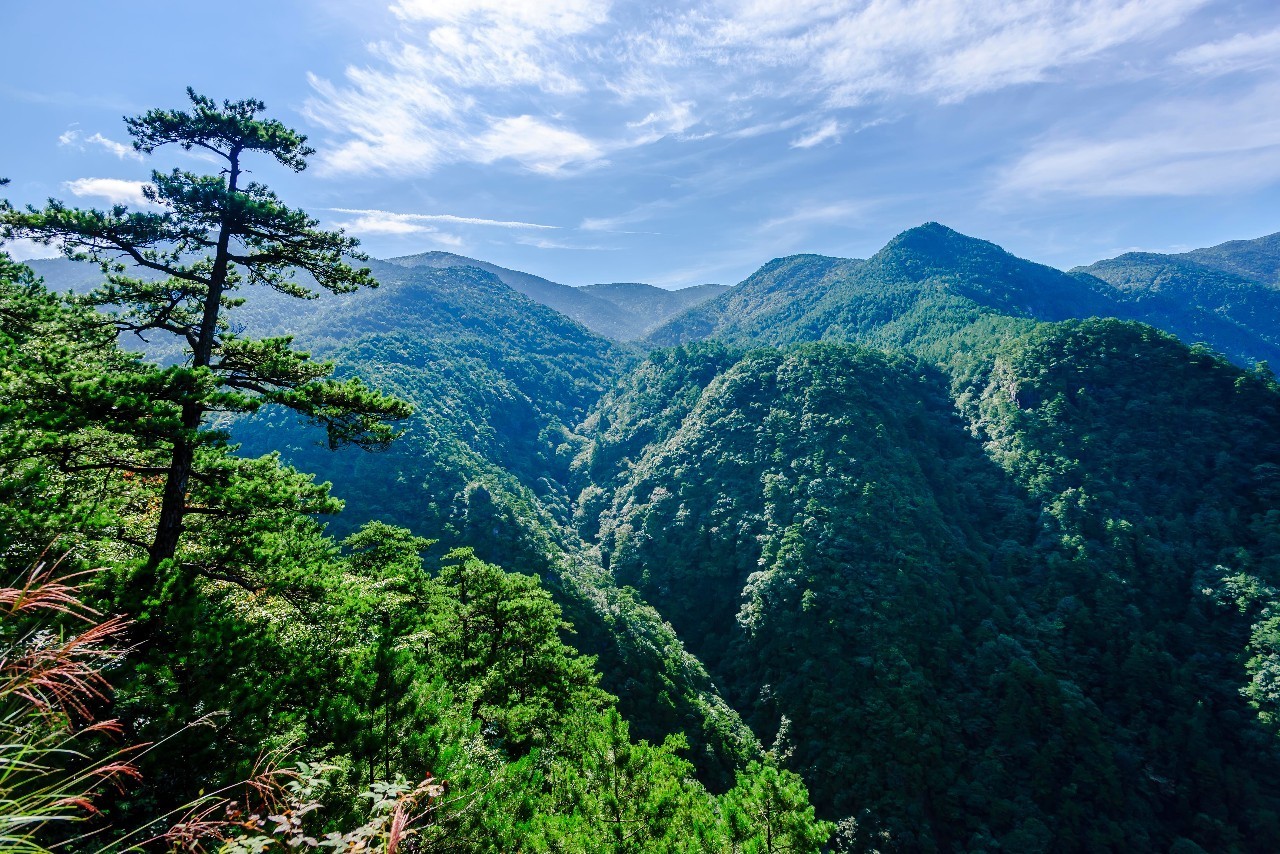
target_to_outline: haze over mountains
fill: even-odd
[[[451,269],[472,267],[490,272],[513,289],[576,320],[594,332],[619,341],[629,341],[640,337],[668,318],[726,289],[719,285],[705,285],[670,291],[643,284],[627,283],[592,285],[576,288],[552,282],[533,275],[507,269],[485,262],[445,252],[434,251],[416,255],[387,259],[389,263],[411,268]]]

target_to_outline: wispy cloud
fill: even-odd
[[[781,120],[748,125],[727,132],[723,135],[732,139],[745,139],[791,129],[807,120],[808,116],[800,115]]]
[[[878,0],[857,4],[835,0],[710,0],[691,6],[642,5],[624,0],[398,0],[391,7],[401,27],[392,40],[372,44],[367,64],[349,66],[340,81],[311,76],[313,94],[304,111],[333,136],[321,155],[320,168],[331,173],[426,174],[453,163],[510,164],[537,175],[567,177],[615,164],[630,151],[662,141],[742,140],[795,129],[790,148],[810,149],[885,120],[876,113],[905,114],[932,104],[952,104],[1009,87],[1063,82],[1075,74],[1088,77],[1106,55],[1119,60],[1181,26],[1211,0]],[[1198,70],[1263,63],[1277,35],[1261,34],[1185,51],[1174,62]]]
[[[575,132],[548,124],[530,115],[524,115],[496,120],[487,131],[474,140],[475,158],[478,162],[488,163],[511,158],[533,172],[554,175],[571,165],[587,167],[600,164],[604,152],[599,144]]]
[[[1032,0],[1016,3],[999,3],[988,0],[882,0],[855,6],[829,0],[738,0],[713,31],[724,50],[753,54],[757,64],[796,69],[795,82],[822,90],[830,106],[849,106],[901,96],[929,96],[948,103],[1010,86],[1043,81],[1055,71],[1091,61],[1101,53],[1133,41],[1149,39],[1176,26],[1210,0]]]
[[[790,144],[790,148],[808,149],[829,141],[839,142],[843,128],[838,121],[832,119],[825,122],[815,129],[793,140]]]
[[[101,147],[120,159],[142,160],[143,156],[130,145],[118,142],[105,137],[100,133],[95,133],[90,136],[86,136],[78,129],[72,128],[59,135],[58,140],[60,146],[77,148],[83,150],[89,145]]]
[[[761,223],[756,230],[760,232],[772,232],[780,229],[802,225],[841,223],[860,220],[874,204],[868,201],[858,201],[827,203],[814,202],[810,201],[797,205],[790,213],[769,219]]]
[[[1240,33],[1229,39],[1203,44],[1181,51],[1173,57],[1173,62],[1202,74],[1217,75],[1241,71],[1249,71],[1280,67],[1280,28],[1259,33]]]
[[[1191,196],[1256,189],[1280,180],[1280,116],[1274,108],[1280,101],[1280,83],[1267,83],[1236,97],[1172,102],[1133,113],[1111,129],[1084,135],[1045,138],[1005,171],[999,183],[998,193],[1007,198],[1021,195],[1132,196]]]
[[[586,245],[529,236],[516,237],[516,243],[540,249],[600,251],[617,251],[619,247],[596,245]]]
[[[65,182],[64,187],[73,194],[79,197],[101,198],[112,204],[122,204],[142,207],[151,205],[142,193],[146,182],[111,178],[87,177]]]
[[[555,176],[567,167],[588,165],[602,158],[603,145],[570,128],[558,126],[526,111],[506,114],[480,103],[480,97],[517,89],[564,96],[584,88],[560,60],[563,42],[605,21],[608,4],[597,0],[541,0],[537,4],[512,0],[402,0],[391,7],[405,25],[399,42],[372,45],[374,66],[347,68],[342,86],[311,74],[310,81],[316,94],[304,108],[309,117],[345,139],[322,155],[321,166],[331,172],[427,173],[446,163],[512,160],[535,172]]]
[[[834,0],[722,0],[679,12],[659,8],[644,16],[602,0],[401,0],[391,7],[403,26],[399,42],[373,45],[371,66],[347,68],[342,85],[313,76],[307,114],[340,138],[323,156],[323,167],[333,172],[429,172],[447,163],[512,161],[533,172],[554,176],[604,164],[607,154],[685,134],[695,123],[715,122],[694,139],[719,133],[740,139],[794,126],[797,116],[777,115],[745,124],[733,118],[753,112],[718,108],[727,101],[784,99],[810,113],[816,101],[831,110],[898,98],[924,96],[948,103],[1009,86],[1046,80],[1056,71],[1091,61],[1104,51],[1172,29],[1208,0],[1035,0],[1015,4],[973,0],[882,0],[854,7]],[[584,92],[611,96],[621,109],[618,124],[599,133],[600,117],[571,113],[550,121],[544,106],[577,107]],[[790,144],[801,149],[838,139],[843,123],[832,117]]]
[[[626,228],[637,223],[644,222],[665,211],[669,211],[678,207],[680,202],[670,199],[659,199],[635,207],[623,213],[607,217],[585,217],[578,226],[579,230],[631,234],[656,234],[652,231],[637,231]]]
[[[557,226],[517,221],[507,221],[473,217],[466,217],[448,214],[432,214],[402,213],[373,209],[327,208],[334,212],[359,215],[376,222],[396,222],[410,224],[445,223],[484,226],[512,229],[557,229]]]

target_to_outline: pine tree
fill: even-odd
[[[6,238],[23,237],[61,246],[69,258],[99,262],[107,283],[86,298],[91,304],[113,308],[116,329],[143,335],[162,331],[183,339],[190,353],[188,364],[169,370],[167,386],[180,416],[170,433],[163,496],[147,565],[153,571],[176,553],[188,511],[192,477],[200,478],[200,448],[222,441],[221,434],[206,427],[206,416],[213,412],[249,412],[266,402],[280,403],[327,427],[330,447],[350,443],[366,447],[383,446],[397,434],[387,422],[408,416],[409,405],[370,389],[355,379],[340,381],[331,378],[332,367],[292,348],[289,336],[254,340],[233,332],[225,315],[245,301],[236,293],[245,285],[265,287],[296,298],[313,299],[316,293],[295,279],[295,270],[306,271],[322,289],[338,294],[377,285],[367,268],[352,268],[344,258],[364,259],[352,237],[319,229],[317,220],[286,206],[264,184],[245,181],[245,155],[264,154],[295,173],[303,170],[312,152],[305,137],[276,120],[260,117],[266,106],[256,99],[216,103],[188,88],[191,110],[153,110],[125,121],[135,149],[147,155],[168,144],[203,151],[225,164],[218,175],[200,175],[175,168],[169,173],[154,171],[143,195],[157,210],[132,211],[120,204],[108,211],[73,209],[51,199],[43,209],[0,210],[0,223]],[[130,265],[141,275],[125,274]]]

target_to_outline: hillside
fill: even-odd
[[[632,328],[623,340],[637,339],[656,328],[668,319],[727,291],[728,286],[713,284],[696,285],[674,290],[669,290],[642,283],[608,283],[582,286],[580,290],[613,303],[626,312],[632,319]]]
[[[1246,279],[1272,287],[1280,287],[1280,231],[1273,234],[1250,240],[1233,240],[1211,247],[1194,250],[1177,256],[1194,262],[1208,268],[1236,274]]]
[[[1009,339],[975,375],[955,410],[946,379],[911,359],[831,343],[745,353],[710,344],[659,352],[610,393],[582,427],[592,441],[578,462],[583,532],[597,540],[618,583],[633,585],[668,618],[764,741],[781,738],[826,814],[858,816],[846,837],[853,850],[959,850],[976,839],[1018,850],[1131,848],[1163,851],[1180,840],[1262,851],[1280,795],[1272,782],[1280,757],[1271,724],[1240,694],[1253,683],[1242,663],[1250,620],[1215,599],[1244,567],[1276,567],[1272,469],[1280,460],[1280,395],[1274,387],[1146,327],[1109,321],[1040,325]]]
[[[1164,255],[1153,253],[1129,253],[1072,271],[1105,281],[1114,287],[1122,304],[1121,314],[1173,332],[1186,342],[1204,342],[1244,365],[1260,360],[1275,364],[1280,357],[1280,334],[1274,320],[1280,316],[1280,288],[1277,284],[1277,272],[1280,268],[1280,237],[1275,235],[1253,241],[1239,241],[1179,255]]]
[[[732,291],[678,317],[652,333],[647,340],[658,346],[709,338],[741,343],[782,343],[823,340],[864,341],[901,346],[919,344],[951,334],[985,316],[1054,320],[1080,315],[1115,315],[1116,306],[1103,287],[1092,288],[1060,271],[1014,257],[993,244],[962,235],[933,222],[900,234],[866,261],[797,255],[768,263]]]
[[[681,310],[645,340],[668,345],[643,358],[502,280],[522,275],[439,253],[371,264],[381,287],[304,304],[273,297],[230,310],[231,323],[258,332],[287,328],[301,347],[415,406],[402,435],[384,452],[322,449],[320,432],[275,406],[224,422],[246,458],[270,453],[326,482],[346,505],[327,531],[361,538],[369,519],[526,573],[554,599],[568,656],[588,655],[636,738],[684,738],[691,773],[716,794],[766,754],[803,778],[820,816],[838,822],[838,851],[1267,850],[1280,829],[1280,704],[1275,701],[1280,603],[1280,392],[1268,371],[1243,369],[1190,342],[1201,339],[1246,365],[1279,335],[1267,284],[1186,257],[1132,254],[1067,273],[1017,258],[992,244],[931,224],[900,234],[868,260],[802,255],[773,260],[735,288],[669,292],[627,283],[568,289],[633,315]],[[435,590],[420,619],[429,638],[464,588]],[[572,657],[547,672],[576,674],[554,702],[595,704]],[[141,502],[110,493],[92,512],[106,531]],[[1215,251],[1242,269],[1263,270],[1267,242]],[[502,712],[483,726],[522,751],[519,720]],[[520,286],[554,300],[562,285],[525,279]],[[554,730],[568,712],[521,710]],[[407,582],[376,581],[394,604]],[[372,647],[369,662],[393,661],[402,651]],[[307,555],[338,548],[309,540],[294,548]],[[27,489],[17,469],[5,488]]]
[[[708,779],[721,786],[731,779],[736,761],[758,750],[750,733],[721,698],[703,669],[650,607],[616,589],[567,527],[574,511],[565,483],[578,442],[571,431],[629,361],[616,345],[507,286],[494,275],[473,267],[427,268],[373,263],[380,288],[327,300],[295,331],[298,343],[337,363],[339,375],[355,375],[414,404],[415,413],[391,448],[374,456],[354,447],[331,452],[320,444],[318,433],[284,411],[270,408],[230,427],[244,454],[278,452],[289,463],[332,483],[347,507],[329,523],[332,531],[346,535],[371,519],[404,527],[449,547],[467,545],[483,558],[542,577],[577,629],[570,641],[606,664],[604,685],[622,698],[621,707],[639,736],[656,740],[684,731],[693,747],[692,758]],[[660,697],[647,688],[654,679],[666,685]]]
[[[796,255],[771,261],[733,290],[677,316],[645,338],[654,347],[713,338],[738,343],[776,344],[823,340],[861,341],[879,346],[903,347],[936,360],[954,360],[953,346],[940,342],[976,324],[1007,325],[1006,319],[1048,321],[1107,316],[1145,322],[1172,332],[1189,343],[1203,342],[1243,364],[1280,357],[1273,320],[1278,302],[1276,289],[1188,259],[1194,257],[1227,259],[1215,263],[1265,271],[1280,263],[1275,240],[1268,238],[1175,256],[1130,255],[1066,273],[1013,256],[997,246],[931,222],[898,235],[867,261]]]
[[[669,291],[649,285],[633,284],[591,285],[579,288],[559,284],[527,273],[511,270],[489,263],[441,251],[433,251],[419,254],[388,259],[386,263],[411,268],[449,269],[471,267],[487,271],[518,292],[579,322],[595,333],[617,341],[629,341],[640,337],[666,319],[717,294],[722,286],[707,285]]]

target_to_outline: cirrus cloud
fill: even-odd
[[[313,93],[305,112],[336,137],[321,159],[321,169],[333,173],[426,174],[451,163],[511,163],[545,176],[575,175],[613,155],[668,139],[692,141],[718,136],[739,140],[807,123],[815,129],[789,142],[796,150],[839,140],[849,111],[914,100],[948,104],[1013,86],[1050,82],[1121,48],[1154,39],[1178,26],[1211,0],[874,0],[859,4],[829,0],[710,0],[694,5],[634,0],[398,0],[391,7],[400,26],[393,39],[371,45],[368,65],[347,67],[340,83],[311,75]]]

